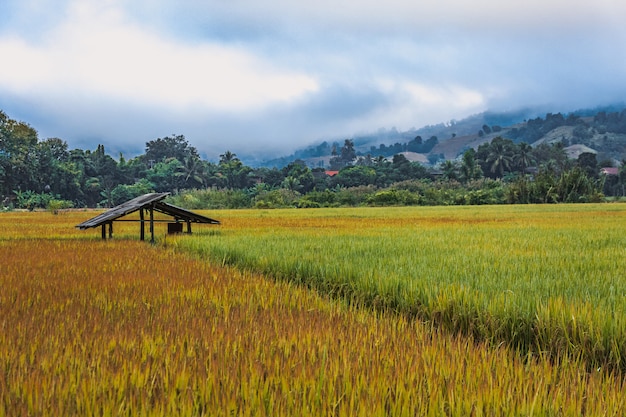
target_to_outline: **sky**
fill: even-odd
[[[64,139],[71,148],[94,149],[102,143],[108,152],[124,152],[126,157],[144,153],[146,141],[180,133],[210,161],[229,150],[239,155],[282,156],[311,144],[344,139],[383,128],[405,130],[459,119],[488,110],[504,111],[537,105],[563,112],[625,101],[626,85],[626,3],[622,0],[506,0],[385,0],[322,0],[312,1],[277,0],[1,0],[0,5],[0,108],[11,118],[26,122],[38,131],[40,141],[52,137]]]

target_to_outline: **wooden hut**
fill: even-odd
[[[182,232],[183,227],[183,223],[186,223],[188,233],[192,233],[191,223],[220,224],[219,221],[200,215],[179,207],[163,202],[163,201],[170,193],[150,193],[130,200],[82,223],[75,226],[82,230],[92,228],[101,227],[102,240],[107,238],[107,227],[109,239],[113,236],[113,222],[128,221],[140,222],[140,240],[145,240],[145,223],[149,223],[149,229],[151,237],[151,242],[154,242],[154,226],[155,222],[168,222],[168,233],[175,233]],[[153,217],[155,212],[171,216],[174,220],[157,220]],[[121,219],[125,216],[138,211],[140,219],[136,220]],[[147,213],[148,219],[145,218]]]

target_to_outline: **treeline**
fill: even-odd
[[[121,153],[117,160],[106,153],[104,146],[98,145],[95,150],[69,149],[66,142],[57,138],[39,140],[36,131],[26,123],[15,121],[0,111],[0,198],[5,209],[20,208],[111,207],[148,192],[171,192],[173,203],[189,208],[290,207],[322,207],[329,206],[542,203],[601,201],[604,195],[623,196],[626,173],[623,163],[618,175],[606,176],[600,174],[600,168],[610,165],[609,161],[598,163],[594,154],[583,154],[576,160],[568,160],[562,144],[532,146],[500,137],[482,145],[476,150],[468,149],[459,161],[445,161],[434,169],[408,160],[398,153],[391,158],[356,155],[352,140],[346,140],[330,161],[335,172],[329,172],[322,168],[310,168],[300,159],[280,168],[254,168],[244,165],[237,155],[229,151],[223,152],[217,164],[201,159],[196,149],[180,134],[147,141],[144,154],[127,160]]]

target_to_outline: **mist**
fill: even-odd
[[[617,17],[626,15],[626,6],[614,1],[600,1],[591,8],[582,2],[532,1],[520,5],[491,1],[472,3],[448,0],[431,4],[394,0],[382,6],[377,2],[319,2],[306,5],[278,0],[245,4],[214,1],[203,2],[127,1],[5,1],[0,8],[0,52],[10,65],[0,65],[0,108],[12,118],[30,123],[42,138],[57,137],[67,141],[70,147],[93,148],[102,143],[108,151],[141,154],[148,140],[180,133],[209,160],[228,149],[242,155],[281,156],[310,144],[393,127],[404,130],[466,117],[483,111],[500,111],[532,106],[564,112],[622,101],[626,91],[626,59],[622,52],[626,30]]]

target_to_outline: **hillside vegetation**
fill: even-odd
[[[13,120],[0,111],[0,207],[5,210],[47,208],[53,211],[70,207],[111,207],[148,192],[170,192],[177,204],[190,208],[227,208],[326,207],[372,205],[440,205],[581,202],[601,201],[605,196],[620,198],[626,195],[626,170],[619,158],[624,157],[626,112],[598,112],[591,116],[550,114],[507,127],[483,124],[475,134],[456,135],[444,141],[433,135],[428,138],[418,135],[405,142],[371,147],[369,153],[363,153],[357,140],[346,139],[342,145],[325,143],[314,149],[312,158],[295,160],[284,166],[250,167],[229,150],[220,155],[218,164],[204,160],[182,135],[167,136],[146,142],[145,153],[128,160],[121,154],[115,160],[100,143],[95,150],[72,149],[60,138],[40,139],[36,130],[26,123]],[[447,130],[466,125],[453,123],[445,126]]]
[[[445,159],[459,158],[465,150],[475,148],[499,136],[512,140],[516,143],[524,142],[532,145],[560,143],[566,147],[578,144],[585,145],[597,152],[599,160],[610,159],[620,160],[626,158],[626,112],[622,104],[603,108],[583,110],[566,114],[558,113],[547,113],[541,117],[533,115],[537,112],[529,109],[506,113],[485,112],[462,120],[400,132],[395,129],[384,130],[368,135],[356,135],[353,139],[358,155],[383,156],[388,157],[401,152],[413,152],[420,153],[433,164]],[[315,158],[331,157],[333,149],[337,150],[341,145],[336,142],[332,143],[324,142],[322,144],[301,150],[288,157],[267,163],[266,165],[282,161],[286,164],[298,158],[315,164]]]

